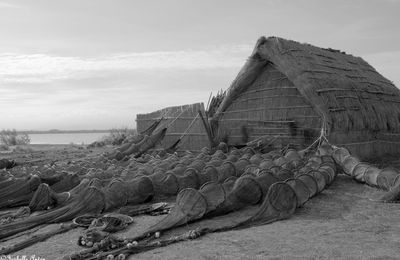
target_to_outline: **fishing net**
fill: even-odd
[[[151,138],[144,138],[138,145],[139,147],[137,152],[136,153],[135,158],[137,158],[151,149],[159,143],[161,142],[161,141],[165,136],[167,129],[168,128],[163,128],[163,129],[154,134],[149,137]]]
[[[285,181],[294,191],[296,195],[297,199],[297,207],[300,207],[306,203],[310,198],[310,191],[305,183],[299,179],[293,178],[295,179],[289,179]]]
[[[222,153],[227,153],[228,151],[228,145],[226,143],[222,142],[220,142],[217,147],[217,150],[224,152]]]
[[[364,174],[364,178],[366,183],[372,186],[378,186],[378,181],[377,183],[378,176],[381,170],[381,169],[378,168],[373,166],[371,166],[367,168]]]
[[[318,169],[318,170],[325,178],[326,179],[326,183],[332,183],[332,182],[334,179],[336,174],[335,169],[329,166],[330,165],[325,165],[321,164],[321,165]]]
[[[235,183],[238,178],[234,176],[232,176],[228,178],[223,182],[222,186],[224,190],[225,194],[227,194],[232,190]]]
[[[250,226],[260,224],[264,224],[290,217],[294,212],[296,208],[301,206],[309,199],[324,189],[327,185],[331,183],[336,175],[335,169],[329,164],[321,165],[322,159],[312,158],[313,164],[317,169],[304,174],[299,175],[294,178],[292,172],[279,167],[279,171],[283,171],[281,179],[285,174],[293,177],[284,182],[277,182],[278,178],[271,171],[261,170],[255,175],[245,175],[236,179],[236,176],[229,177],[222,183],[216,181],[203,184],[198,191],[192,188],[184,189],[178,194],[176,201],[176,205],[167,216],[158,223],[148,229],[135,239],[146,237],[149,234],[159,231],[170,229],[206,217],[216,216],[239,210],[262,202],[260,206],[250,211],[246,211],[248,215],[235,220],[228,217],[224,218],[224,222],[218,222],[210,226],[203,228],[201,232],[211,232],[227,230],[234,228]],[[208,167],[219,173],[222,167]],[[242,167],[243,171],[246,166],[250,164],[248,160],[241,160],[247,164]],[[240,160],[234,164],[237,170],[236,164],[240,164]],[[233,175],[240,175],[244,172],[240,172]]]
[[[218,179],[218,171],[216,167],[212,165],[207,165],[204,170],[199,175],[199,179],[201,183],[204,183],[210,181],[217,181]]]
[[[223,160],[227,158],[227,156],[223,151],[219,150],[217,150],[212,156],[213,159],[219,159]]]
[[[41,182],[47,184],[51,186],[60,181],[69,173],[65,172],[61,172],[63,173],[55,174],[42,174],[39,176],[41,180]]]
[[[254,154],[249,160],[251,164],[259,165],[263,159],[260,154]]]
[[[330,172],[327,172],[323,167],[322,169],[321,167],[317,169],[317,172],[321,175],[322,175],[325,181],[325,185],[328,185],[331,181],[331,177],[329,173]]]
[[[365,182],[365,178],[364,176],[366,171],[370,166],[370,164],[362,162],[360,162],[354,167],[353,172],[353,176],[357,181],[361,182]]]
[[[58,181],[53,184],[49,184],[54,191],[57,192],[61,192],[68,191],[73,188],[77,186],[80,182],[80,177],[76,174],[72,174],[68,173],[68,174],[63,175],[63,177]]]
[[[273,167],[272,169],[271,167],[271,172],[273,173],[275,177],[281,181],[287,180],[288,179],[294,177],[294,173],[290,170],[286,169]],[[274,171],[275,169],[275,173]]]
[[[72,197],[67,205],[53,209],[38,215],[28,217],[26,219],[7,224],[2,226],[0,230],[0,239],[7,237],[32,228],[45,223],[57,223],[71,220],[72,219],[77,216],[85,214],[97,214],[103,211],[104,207],[104,195],[101,190],[97,187],[93,186],[89,186],[84,192],[80,194],[81,196]]]
[[[187,223],[194,220],[202,218],[206,212],[207,208],[207,201],[199,191],[194,189],[189,188],[183,190],[177,195],[176,204],[169,214],[159,222],[144,232],[147,233],[153,233],[159,231],[164,230]]]
[[[246,168],[250,163],[249,159],[245,158],[246,157],[242,157],[236,162],[235,163],[236,173],[236,177],[240,177],[243,172],[244,174],[244,172]]]
[[[232,162],[236,162],[240,157],[240,155],[235,154],[231,153],[227,156],[226,161]]]
[[[346,157],[350,155],[349,151],[345,148],[341,147],[342,148],[335,148],[332,154],[332,155],[334,159],[337,163],[342,163],[345,157]]]
[[[93,229],[111,233],[119,231],[125,229],[128,225],[133,223],[134,221],[132,217],[123,214],[117,213],[107,213],[100,217],[93,219],[88,227],[88,230],[93,230]]]
[[[206,163],[204,159],[196,159],[191,163],[189,164],[188,168],[192,168],[198,170],[202,170],[206,165]]]
[[[8,169],[12,168],[18,164],[13,160],[4,159],[0,159],[0,169]]]
[[[259,168],[262,169],[269,169],[274,166],[273,160],[268,158],[267,159],[263,159],[260,163]]]
[[[236,181],[229,196],[231,201],[234,201],[237,205],[238,208],[244,207],[241,205],[252,205],[256,204],[261,200],[263,196],[263,192],[262,188],[257,181],[253,177],[247,176],[242,176]]]
[[[350,155],[346,156],[348,157],[344,157],[341,165],[345,173],[351,176],[353,176],[353,171],[356,166],[359,162],[360,161],[356,158]]]
[[[280,157],[274,160],[274,164],[278,166],[282,166],[281,167],[290,161],[289,160],[289,159],[283,156],[280,156]]]
[[[209,161],[208,161],[206,165],[208,166],[212,166],[216,167],[220,166],[223,162],[223,160],[219,158],[213,158]]]
[[[397,170],[392,168],[385,168],[381,170],[377,178],[377,183],[378,187],[384,190],[388,190],[392,187],[394,186],[396,178],[400,175],[399,174]]]
[[[286,152],[285,157],[289,159],[290,160],[301,160],[301,156],[300,155],[297,151],[292,149],[288,149]]]
[[[14,178],[4,181],[0,183],[0,196],[1,200],[10,198],[14,196],[23,195],[30,192],[34,191],[41,182],[40,177],[36,175],[32,175],[22,178]]]
[[[105,190],[105,210],[108,211],[115,208],[126,205],[128,200],[128,189],[127,189],[122,181],[118,179],[113,179],[108,185]]]
[[[38,211],[48,209],[46,208],[57,206],[55,205],[60,205],[67,200],[69,196],[68,193],[60,194],[55,193],[47,184],[43,183],[41,183],[35,192],[30,202],[29,203],[29,207],[32,212],[34,211]]]
[[[341,148],[335,148],[333,152],[333,157],[338,165],[342,168],[344,172],[352,177],[357,181],[364,182],[369,185],[388,191],[387,193],[382,196],[379,200],[388,202],[392,202],[400,199],[400,195],[398,193],[400,192],[399,183],[400,185],[399,178],[400,174],[397,169],[389,168],[380,169],[376,167],[364,162],[360,162],[356,157],[351,156],[347,149]]]
[[[178,191],[179,191],[185,188],[191,188],[196,189],[198,188],[200,184],[198,179],[197,174],[192,171],[189,171],[184,174],[185,175],[180,176],[176,176],[179,188]]]
[[[301,181],[306,185],[309,191],[309,197],[312,197],[316,195],[318,191],[318,184],[315,179],[311,176],[307,174],[303,174],[298,176],[295,178]]]
[[[281,182],[277,182],[272,185],[269,189],[266,197],[256,213],[243,224],[244,225],[266,224],[272,222],[290,217],[294,212],[296,208],[297,204],[297,199],[296,194],[292,188],[288,184]]]
[[[28,204],[33,195],[35,190],[37,189],[41,182],[40,177],[36,175],[32,175],[25,178],[12,179],[8,181],[4,181],[2,184],[3,187],[0,190],[0,208],[10,207],[14,207]]]
[[[128,156],[132,154],[138,153],[140,149],[140,146],[147,142],[150,138],[149,136],[145,136],[139,143],[132,143],[126,150],[122,151],[118,151],[118,157],[116,157],[117,160],[121,160],[124,156]]]
[[[397,185],[393,187],[387,192],[382,196],[381,197],[379,200],[385,202],[396,202],[400,201],[400,185]]]
[[[165,195],[163,196],[173,195],[177,194],[179,190],[179,184],[176,176],[172,174],[166,174],[168,175],[161,176],[158,178],[154,178],[150,177],[153,185],[155,195],[160,196]]]
[[[260,169],[258,165],[251,164],[251,165],[246,166],[244,173],[243,172],[242,176],[244,175],[257,176],[257,175],[260,171]]]
[[[317,184],[317,188],[318,188],[317,192],[319,193],[320,192],[324,189],[327,184],[327,182],[324,176],[318,171],[312,171],[306,174],[310,175],[309,176],[313,177]]]
[[[217,180],[218,182],[222,182],[228,178],[232,176],[236,176],[236,169],[235,164],[229,161],[225,161],[217,170],[218,171]]]
[[[206,201],[207,207],[206,212],[209,212],[214,210],[221,204],[226,200],[226,195],[225,190],[222,184],[214,182],[208,182],[204,184],[203,184],[199,191],[202,194]]]
[[[265,171],[261,171],[256,178],[254,178],[260,186],[263,192],[262,196],[265,197],[266,193],[271,185],[279,181],[272,173],[273,172]]]

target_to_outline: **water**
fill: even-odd
[[[100,133],[96,132],[98,133],[59,133],[53,134],[55,133],[49,134],[51,133],[37,134],[29,134],[29,136],[31,140],[31,144],[72,144],[70,143],[77,144],[89,144],[95,141],[101,140],[100,139],[104,136],[106,136],[110,133],[104,132],[105,133]]]

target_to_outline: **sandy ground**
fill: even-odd
[[[372,201],[384,192],[358,183],[346,176],[340,175],[330,187],[309,201],[289,219],[262,226],[258,226],[245,229],[226,232],[209,234],[195,240],[182,242],[129,257],[129,259],[277,259],[400,259],[400,204],[379,203]],[[75,242],[84,229],[78,228],[65,233],[58,235],[13,254],[13,256],[34,256],[48,259],[56,259],[72,252],[82,250]],[[147,227],[155,223],[164,216],[138,216],[128,230],[118,233],[119,237],[129,237],[139,233]],[[222,222],[231,217],[236,218],[247,211],[243,211],[226,216],[206,220],[178,229],[177,233],[218,221]],[[83,151],[87,154],[97,153],[77,148],[66,147],[68,152],[63,154],[67,158],[72,158]],[[58,159],[64,159],[61,155],[64,147],[58,148],[54,151],[42,150],[51,158],[58,153]],[[0,242],[0,246],[6,246],[28,237],[25,235],[5,242]],[[58,226],[57,225],[50,225],[35,231],[32,235]],[[398,165],[398,160],[384,164]]]

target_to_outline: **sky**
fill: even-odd
[[[397,86],[400,87],[400,14],[400,0],[210,0],[145,0],[0,0],[0,129],[35,130],[61,129],[68,130],[88,129],[135,128],[136,114],[147,113],[170,106],[202,102],[206,103],[210,94],[222,89],[227,89],[250,54],[259,36],[277,36],[322,47],[339,49],[363,58]]]

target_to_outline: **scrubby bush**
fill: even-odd
[[[29,144],[31,140],[30,141],[29,135],[25,133],[23,134],[18,134],[16,130],[15,129],[11,130],[8,129],[6,130],[3,129],[0,133],[0,144],[7,146],[24,145]]]
[[[8,145],[2,144],[0,144],[0,151],[9,151],[9,149],[10,149]]]
[[[115,129],[111,129],[110,134],[111,144],[115,145],[119,145],[127,138],[132,135],[133,135],[137,134],[136,129],[132,129],[124,128],[119,129],[113,128]]]
[[[137,133],[136,129],[122,128],[115,128],[110,130],[110,134],[102,137],[100,140],[94,142],[88,146],[89,148],[94,147],[100,147],[106,145],[118,145],[122,144],[124,140],[130,137],[130,136],[137,135]]]

